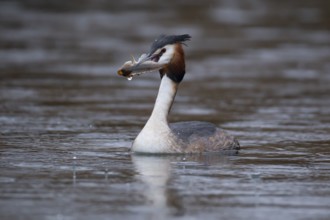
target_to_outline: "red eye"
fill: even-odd
[[[151,60],[155,62],[158,62],[160,58],[166,51],[166,50],[164,47],[159,53],[159,54],[154,55]]]

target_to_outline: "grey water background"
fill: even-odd
[[[330,2],[326,0],[291,0],[287,1],[251,0],[160,1],[156,0],[118,1],[87,0],[75,1],[12,0],[0,1],[0,219],[227,219],[330,219]],[[242,146],[241,152],[236,156],[216,155],[196,155],[157,157],[134,156],[128,152],[131,142],[145,123],[152,109],[159,84],[159,73],[148,73],[129,81],[116,75],[116,70],[133,55],[137,57],[148,50],[155,37],[161,34],[190,34],[193,38],[186,48],[187,74],[179,89],[171,115],[170,121],[200,120],[213,122],[238,137]]]

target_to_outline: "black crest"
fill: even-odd
[[[156,50],[165,46],[165,45],[178,43],[182,43],[191,39],[191,36],[187,34],[183,34],[185,35],[160,35],[153,43],[151,47],[149,55],[153,54]]]

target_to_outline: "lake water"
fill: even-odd
[[[330,4],[328,0],[304,0],[278,1],[264,0],[150,1],[146,0],[130,1],[72,1],[15,0],[0,1],[0,219],[11,219],[181,219],[330,219]],[[137,57],[148,51],[152,41],[161,33],[170,34],[191,34],[192,40],[185,46],[187,73],[180,87],[171,114],[171,121],[199,120],[213,122],[239,138],[242,148],[238,155],[143,156],[131,155],[128,151],[132,142],[150,115],[159,84],[159,73],[148,73],[129,81],[117,75],[116,70],[133,55]]]

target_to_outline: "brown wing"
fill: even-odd
[[[187,122],[183,122],[173,123],[169,125],[173,133],[182,145],[183,150],[188,153],[189,152],[215,152],[225,150],[234,150],[236,151],[240,149],[239,143],[234,137],[230,135],[225,131],[217,127],[213,123],[194,121]]]

